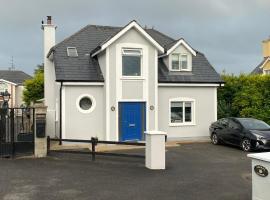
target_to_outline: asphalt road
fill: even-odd
[[[0,199],[7,200],[26,200],[30,199],[45,200],[82,200],[86,199],[95,200],[131,200],[135,199],[142,200],[208,200],[251,200],[251,161],[247,158],[245,153],[237,149],[225,146],[216,146],[206,143],[200,144],[185,144],[178,147],[169,148],[167,152],[167,169],[164,171],[152,171],[145,168],[143,158],[110,157],[104,156],[97,156],[96,162],[92,162],[90,155],[66,154],[53,154],[49,157],[44,159],[30,159],[0,160]],[[143,153],[143,150],[134,150],[135,153]]]

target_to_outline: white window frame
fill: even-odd
[[[263,71],[265,75],[270,75],[270,70],[268,69],[264,70]]]
[[[169,126],[185,126],[196,125],[195,120],[195,101],[196,103],[195,99],[186,97],[176,97],[178,98],[173,98],[169,99]],[[191,103],[191,122],[185,122],[185,104],[183,104],[183,122],[178,123],[180,122],[175,123],[171,122],[171,103],[174,102],[186,102]]]
[[[121,66],[121,79],[143,79],[143,73],[144,75],[143,68],[143,50],[140,48],[122,48],[121,53],[121,58],[122,60],[124,55],[131,56],[140,56],[141,60],[140,58],[140,68],[141,66],[140,72],[141,72],[140,76],[127,76],[123,75],[123,62],[120,63],[122,63]],[[135,50],[141,52],[138,54],[130,53],[126,53],[125,50]]]
[[[191,66],[189,58],[189,55],[185,53],[174,53],[170,54],[169,64],[170,68],[170,71],[191,71]],[[179,68],[177,69],[173,69],[172,66],[172,56],[174,55],[178,55]],[[181,56],[183,56],[183,55],[187,57],[187,69],[182,69],[181,62]]]
[[[79,112],[83,113],[84,114],[88,114],[92,112],[94,111],[92,110],[94,110],[96,106],[96,102],[95,98],[91,95],[87,94],[82,94],[77,98],[76,102],[76,106]],[[87,110],[83,110],[80,106],[80,100],[85,97],[89,98],[92,102],[92,104],[91,108]]]
[[[76,47],[67,47],[67,56],[70,57],[78,57],[78,52]],[[69,53],[69,49],[75,49],[76,51],[76,55],[75,56],[71,56]]]

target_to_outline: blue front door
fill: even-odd
[[[143,134],[145,130],[145,103],[141,102],[121,102],[123,103],[119,103],[119,131],[120,137],[119,137],[121,141],[134,140],[143,140]]]

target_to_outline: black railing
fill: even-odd
[[[13,156],[17,153],[34,153],[34,129],[35,113],[34,108],[0,108],[0,157],[8,157]]]
[[[47,151],[48,155],[52,150],[50,148],[51,145],[51,141],[66,142],[82,143],[86,143],[91,144],[91,150],[90,152],[92,156],[92,161],[95,161],[96,155],[103,155],[114,156],[133,157],[139,157],[143,158],[146,156],[133,154],[119,153],[101,152],[97,152],[96,150],[96,146],[99,144],[111,144],[120,145],[139,146],[145,146],[145,142],[134,142],[126,141],[128,142],[120,141],[110,141],[98,140],[98,138],[94,137],[91,138],[91,140],[71,139],[66,139],[50,138],[48,135],[47,140]],[[71,153],[82,153],[84,154],[89,152],[65,150],[53,150],[54,152]]]

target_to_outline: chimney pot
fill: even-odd
[[[52,17],[51,16],[47,16],[47,24],[52,24]]]

